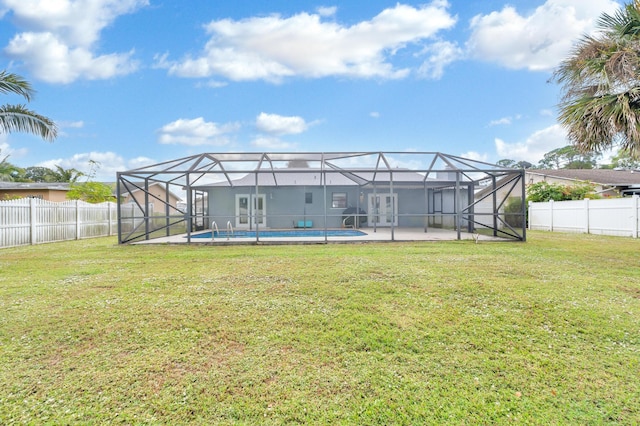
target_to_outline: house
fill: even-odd
[[[435,213],[453,212],[455,188],[450,187],[443,188],[443,180],[435,177],[427,178],[422,174],[405,169],[393,170],[393,179],[389,172],[374,172],[356,169],[323,172],[318,169],[285,168],[255,175],[249,174],[241,178],[195,187],[207,194],[209,220],[224,224],[230,221],[234,228],[250,228],[257,224],[268,228],[319,227],[338,228],[355,225],[373,227],[408,227],[441,226],[446,222],[453,227],[453,218],[445,218]],[[469,183],[464,183],[459,192],[464,204],[468,204]],[[260,188],[260,194],[255,195],[256,186]],[[425,213],[433,215],[425,221]]]
[[[181,198],[170,190],[167,190],[167,186],[159,182],[148,183],[146,189],[144,182],[128,181],[130,182],[121,183],[120,188],[120,194],[114,193],[115,196],[120,198],[122,204],[134,204],[143,205],[147,203],[150,213],[164,213],[166,205],[177,207],[181,201]]]
[[[605,197],[612,197],[636,195],[640,195],[640,171],[628,170],[598,169],[569,169],[547,170],[534,169],[532,170],[526,170],[526,184],[533,184],[543,181],[566,185],[571,185],[580,182],[587,182],[595,185],[595,192]]]
[[[525,176],[526,186],[544,181],[557,184],[566,185],[572,185],[584,182],[593,183],[595,187],[594,191],[604,197],[614,197],[636,195],[640,195],[640,171],[626,170],[598,169],[526,169]],[[490,192],[492,188],[486,187],[478,190],[475,196],[477,200],[484,197],[483,205],[487,205],[486,193]],[[502,199],[510,187],[506,186],[497,190],[498,198]],[[522,194],[512,193],[509,197],[522,197]],[[501,186],[501,182],[497,182],[498,186]]]
[[[504,229],[496,209],[476,213],[475,190],[481,182],[493,182],[492,191],[502,190],[494,182],[507,176],[510,182],[517,178],[522,188],[511,187],[507,194],[523,192],[523,171],[511,169],[437,152],[356,152],[268,153],[250,152],[246,153],[204,153],[118,173],[120,223],[125,224],[119,232],[121,243],[154,238],[164,232],[168,237],[186,224],[188,242],[192,232],[203,228],[264,229],[316,228],[321,229],[352,227],[376,229],[389,227],[392,240],[395,228],[412,229],[425,233],[431,228],[444,228],[456,231],[460,240],[460,232],[474,232],[476,228],[490,228],[494,234],[520,240],[525,240],[525,229]],[[185,204],[178,206],[169,195],[174,192],[185,193]]]
[[[66,201],[66,197],[67,193],[70,189],[70,183],[60,183],[56,182],[52,183],[37,183],[31,182],[27,183],[19,182],[0,182],[0,200],[4,199],[25,198],[34,198],[54,202],[61,202]]]

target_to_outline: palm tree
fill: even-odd
[[[569,139],[576,148],[583,152],[600,152],[616,146],[633,156],[640,155],[640,0],[625,5],[612,15],[604,14],[598,20],[597,27],[600,31],[594,36],[583,36],[567,59],[562,62],[555,72],[553,79],[562,85],[563,95],[560,105],[559,122],[567,129]]]
[[[81,177],[86,175],[84,173],[74,168],[69,169],[65,169],[59,165],[55,165],[56,169],[54,172],[56,176],[56,181],[61,182],[67,182],[74,183]]]
[[[53,141],[57,135],[57,128],[54,122],[50,119],[26,108],[24,105],[2,105],[0,108],[0,133],[25,132],[39,136],[48,141]],[[29,83],[24,79],[18,75],[4,71],[0,71],[0,94],[12,93],[24,97],[27,101],[31,100],[35,92]]]
[[[23,170],[8,161],[9,155],[2,156],[0,151],[0,182],[8,182],[15,181],[21,174]]]

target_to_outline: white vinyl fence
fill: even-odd
[[[0,201],[0,248],[97,237],[115,235],[117,231],[117,205],[113,203],[92,204],[80,201],[51,202],[33,198],[24,198],[14,200]]]
[[[542,230],[563,232],[586,233],[638,238],[640,225],[640,203],[638,195],[631,198],[622,198],[610,199],[569,201],[536,203],[529,203],[528,217],[530,230]]]

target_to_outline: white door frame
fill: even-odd
[[[368,222],[369,226],[389,227],[392,226],[391,220],[389,220],[389,216],[393,215],[393,226],[398,226],[398,198],[397,193],[370,193],[368,196]],[[391,205],[387,202],[390,196],[393,200]],[[388,207],[392,207],[392,211],[388,211]],[[375,202],[377,197],[378,203]]]
[[[256,223],[262,227],[266,227],[266,194],[258,194],[257,199],[261,201],[262,205],[262,209],[257,212],[256,198],[255,194],[235,194],[235,228],[249,228],[252,226],[256,227]],[[246,201],[251,200],[251,204],[245,207],[246,212],[242,212],[241,209],[240,203],[243,198]],[[253,217],[253,223],[249,224],[249,217]]]

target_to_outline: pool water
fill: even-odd
[[[324,237],[326,231],[318,229],[304,229],[302,230],[265,230],[259,232],[259,238],[294,238],[317,237]],[[256,231],[250,231],[238,230],[229,235],[227,231],[215,231],[214,238],[256,238]],[[355,237],[364,236],[368,234],[358,230],[346,229],[342,229],[340,230],[327,230],[326,235],[329,237]],[[212,232],[206,232],[196,235],[192,235],[191,238],[212,238]]]

